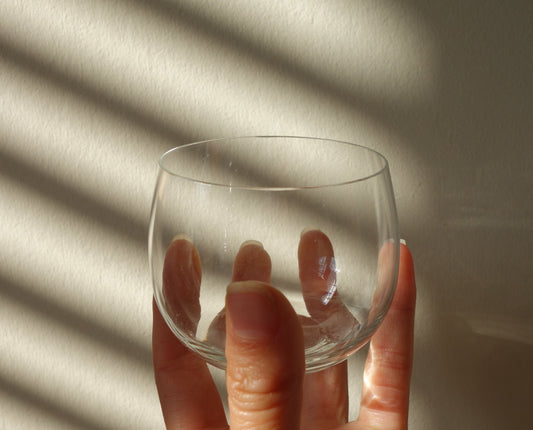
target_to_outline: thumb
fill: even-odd
[[[227,321],[226,335],[227,381],[231,430],[266,429],[293,430],[299,428],[302,393],[303,376],[305,371],[304,346],[302,330],[297,316],[290,304],[283,294],[268,284],[256,281],[234,282],[228,286],[226,299]]]

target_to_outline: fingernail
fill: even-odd
[[[201,279],[201,274],[202,272],[200,258],[197,250],[193,243],[191,238],[184,234],[176,234],[173,238],[169,246],[169,250],[173,249],[178,250],[177,258],[185,258],[186,260],[193,268],[198,281]],[[186,248],[184,243],[179,244],[178,241],[186,241],[187,243]]]
[[[192,243],[192,239],[186,235],[184,234],[178,234],[173,237],[172,242],[179,240],[185,240]]]
[[[241,244],[240,249],[242,249],[247,246],[251,245],[258,246],[262,248],[264,248],[262,243],[258,241],[254,240],[247,240]]]
[[[235,335],[245,341],[253,341],[264,340],[273,336],[278,330],[279,323],[273,298],[269,290],[270,286],[254,281],[235,282],[228,286],[226,300],[226,311]]]
[[[307,233],[312,231],[316,231],[320,232],[321,230],[319,228],[313,227],[306,227],[308,228],[304,228],[301,232],[300,237],[302,237]]]
[[[400,239],[400,243],[404,245],[406,245],[406,241],[404,239]]]

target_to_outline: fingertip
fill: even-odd
[[[226,300],[226,309],[231,335],[235,338],[241,341],[250,342],[266,340],[273,337],[279,328],[280,323],[275,304],[272,289],[269,285],[260,282],[252,281],[244,281],[230,284],[227,289]]]
[[[248,246],[253,246],[258,247],[262,249],[264,249],[264,248],[263,244],[259,241],[255,240],[248,240],[246,241],[245,241],[241,244],[240,249],[241,251],[242,249]]]
[[[400,251],[405,253],[409,255],[410,257],[411,253],[410,249],[408,246],[405,240],[406,239],[400,239]]]
[[[320,229],[315,227],[309,227],[305,228],[301,231],[300,236],[301,238],[308,234],[317,234],[322,233]]]
[[[405,244],[400,244],[400,255],[399,272],[399,276],[401,280],[415,284],[415,274],[413,257],[410,248]]]
[[[300,320],[289,301],[279,290],[267,283],[251,280],[246,281],[234,282],[228,285],[226,296],[226,307],[227,329],[233,338],[251,342],[281,340],[290,338],[290,342],[297,348],[299,344],[303,345],[303,335]]]
[[[323,231],[318,228],[313,227],[309,227],[302,230],[300,237],[301,241],[325,241],[329,242],[329,238],[327,236]]]
[[[396,288],[396,292],[391,305],[392,308],[414,313],[414,309],[416,304],[416,285],[414,263],[411,251],[406,244],[401,244],[400,247],[399,264],[398,279]]]
[[[302,233],[298,249],[298,255],[300,279],[304,282],[327,278],[332,270],[333,276],[335,271],[334,262],[334,253],[332,244],[327,235],[320,230],[316,229],[307,229]]]
[[[184,327],[189,333],[194,334],[201,316],[200,296],[200,288],[202,276],[201,262],[199,252],[188,236],[180,235],[176,235],[167,249],[163,266],[162,281],[162,291],[165,302],[165,307],[170,318],[174,320],[177,324]]]
[[[269,283],[271,278],[272,263],[269,254],[264,248],[261,242],[254,240],[248,240],[243,242],[235,258],[232,273],[232,282],[236,282],[252,280],[256,281]]]
[[[182,234],[178,234],[173,237],[172,241],[167,250],[165,258],[164,269],[171,270],[181,270],[184,266],[188,266],[187,269],[192,268],[199,281],[201,278],[201,262],[199,253],[191,238],[189,236]]]
[[[172,240],[171,243],[181,241],[181,240],[189,242],[192,244],[193,243],[192,239],[188,236],[180,233],[175,235]]]

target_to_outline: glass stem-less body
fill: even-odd
[[[284,294],[300,317],[305,338],[307,371],[315,371],[338,363],[365,344],[378,327],[390,304],[395,288],[398,266],[398,225],[390,175],[386,158],[372,150],[348,143],[323,139],[292,137],[244,137],[195,143],[176,148],[163,155],[154,195],[149,234],[150,261],[156,302],[169,327],[187,345],[217,367],[225,367],[224,342],[224,302],[227,285],[235,279],[235,268],[242,244],[251,240],[260,242],[269,258],[268,282]]]

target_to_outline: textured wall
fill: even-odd
[[[410,424],[412,429],[529,429],[533,354],[533,291],[531,287],[533,239],[533,7],[530,1],[328,1],[230,1],[220,2],[173,0],[1,0],[0,11],[0,428],[5,429],[127,429],[163,428],[150,360],[151,290],[146,251],[147,225],[159,154],[174,146],[199,139],[246,134],[298,134],[354,141],[382,151],[390,160],[402,231],[415,256],[419,292]],[[350,359],[352,415],[356,417],[364,350]]]

